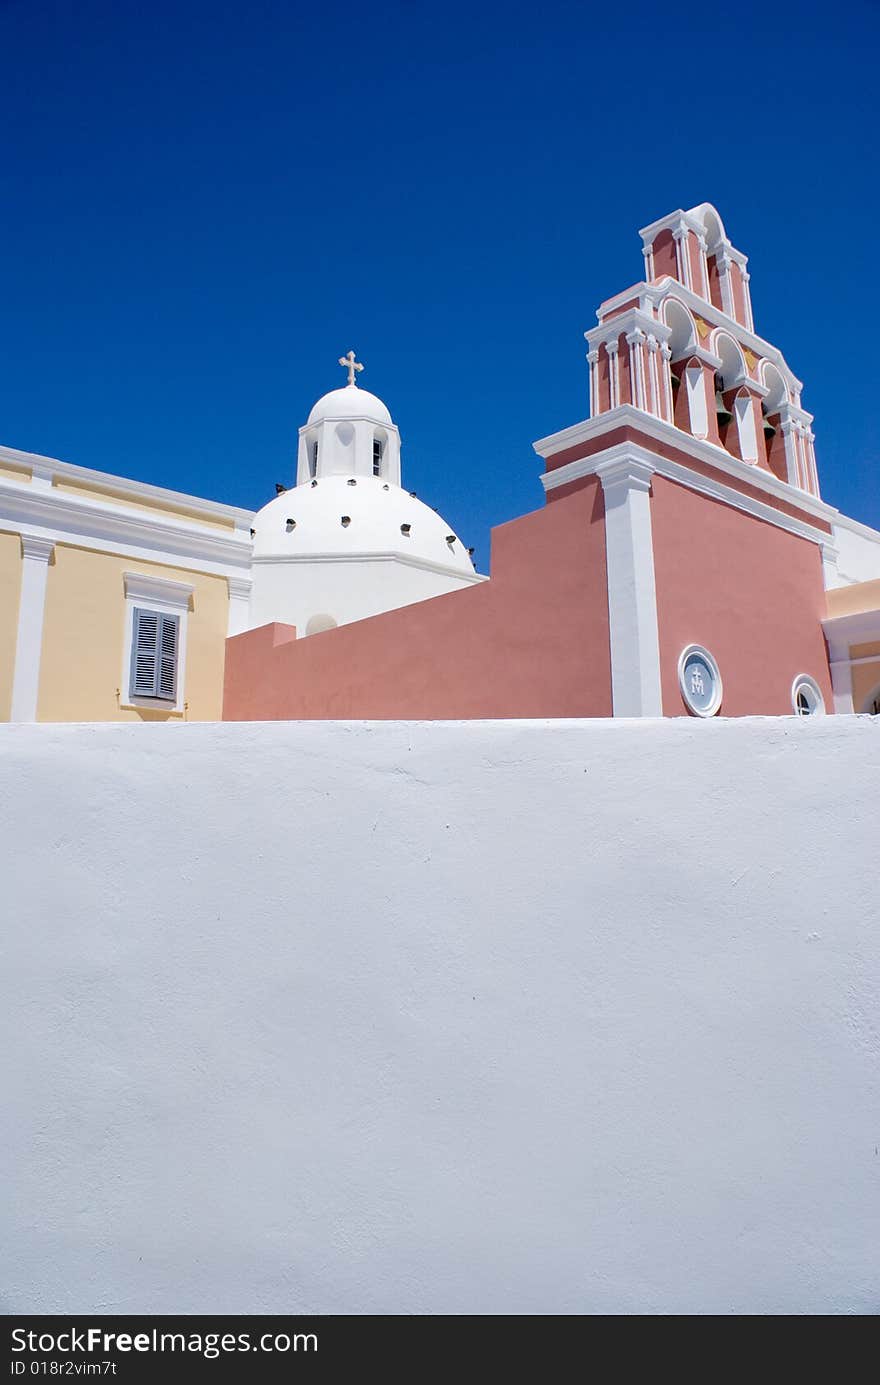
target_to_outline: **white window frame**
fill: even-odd
[[[678,661],[678,682],[682,698],[690,714],[705,719],[713,717],[718,714],[723,698],[723,685],[720,670],[716,660],[704,646],[691,642],[683,648]],[[694,654],[702,658],[712,672],[715,683],[715,690],[711,703],[705,708],[699,708],[693,703],[685,682],[685,666],[687,661]]]
[[[816,680],[809,675],[801,673],[797,675],[793,681],[791,689],[791,699],[793,714],[799,717],[825,714],[826,710],[824,695]],[[814,705],[809,713],[802,713],[798,707],[798,694],[801,690],[805,691],[813,701]]]
[[[154,576],[126,571],[123,575],[126,601],[120,697],[120,706],[127,709],[143,708],[156,709],[179,713],[184,710],[188,615],[195,586]],[[131,691],[131,668],[136,609],[144,609],[178,618],[178,641],[175,700],[150,696],[132,696]]]

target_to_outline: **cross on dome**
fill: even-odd
[[[363,364],[356,361],[354,351],[350,350],[348,354],[339,358],[339,364],[348,370],[349,375],[348,384],[349,387],[354,387],[356,383],[355,378],[356,372],[361,372],[364,368]]]

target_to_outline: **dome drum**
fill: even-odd
[[[300,432],[297,463],[297,485],[312,479],[333,476],[378,476],[394,485],[400,484],[400,438],[386,405],[373,394],[356,386],[348,386],[330,392],[317,402]]]

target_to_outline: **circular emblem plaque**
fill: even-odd
[[[712,717],[718,712],[722,698],[722,681],[718,666],[712,655],[703,647],[691,644],[684,649],[679,658],[678,673],[681,692],[686,705],[693,714],[702,717]]]

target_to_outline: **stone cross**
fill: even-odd
[[[349,375],[348,386],[355,386],[355,373],[363,370],[364,366],[356,361],[354,351],[351,349],[347,355],[339,358],[339,364],[348,370]]]

